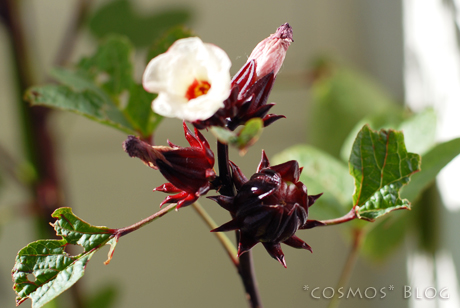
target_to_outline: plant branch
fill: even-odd
[[[357,218],[356,212],[355,211],[353,207],[348,213],[343,216],[342,217],[333,219],[320,221],[321,225],[317,225],[320,226],[324,226],[335,225],[347,222]]]
[[[338,282],[336,288],[337,291],[341,288],[346,287],[351,277],[352,272],[355,264],[357,260],[363,237],[365,232],[362,228],[358,228],[353,230],[353,240],[351,249],[349,253],[345,264]],[[340,303],[337,293],[331,300],[327,308],[337,308]]]
[[[135,231],[144,226],[159,218],[176,208],[177,204],[173,203],[164,208],[150,216],[130,226],[122,228],[116,230],[115,234],[118,238],[119,237],[126,235],[134,231]]]
[[[237,255],[237,251],[235,247],[228,237],[224,233],[220,232],[214,232],[213,234],[218,238],[230,258],[235,266],[238,268],[240,263]],[[197,201],[191,205],[199,215],[212,230],[218,227],[218,226],[211,217],[201,205]]]
[[[239,262],[238,272],[242,280],[250,307],[255,308],[263,308],[255,275],[255,274],[252,256],[252,250],[240,255]],[[222,195],[229,196],[235,196],[234,187],[229,168],[228,145],[218,141],[217,145],[219,176],[221,180],[222,186],[219,191]],[[239,241],[239,231],[236,231],[237,241]]]

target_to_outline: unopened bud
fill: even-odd
[[[256,66],[256,78],[258,79],[272,72],[276,75],[280,69],[284,60],[287,51],[293,39],[293,33],[292,28],[287,22],[278,28],[276,32],[259,43],[252,52],[247,61],[255,60]]]

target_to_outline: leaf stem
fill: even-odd
[[[225,233],[219,232],[214,232],[220,242],[227,252],[234,265],[238,268],[239,266],[239,260],[237,256],[237,251],[235,247],[228,237],[227,237]],[[218,227],[218,226],[211,217],[201,205],[197,201],[191,205],[199,215],[212,230]]]
[[[363,237],[365,232],[362,228],[355,228],[353,231],[353,239],[352,246],[349,253],[345,264],[338,282],[336,288],[338,290],[345,287],[348,283],[351,277],[352,272],[358,256],[359,250],[361,246]],[[328,308],[337,308],[340,303],[337,294],[329,302]]]
[[[139,229],[140,228],[146,225],[159,218],[176,208],[177,204],[173,203],[164,208],[148,217],[130,226],[118,229],[114,232],[114,236],[120,237],[128,234]]]
[[[250,307],[255,308],[262,308],[263,306],[261,301],[255,274],[254,266],[252,256],[252,250],[240,255],[239,262],[238,272],[243,283]],[[219,173],[219,177],[221,180],[222,186],[219,191],[222,195],[229,196],[235,196],[234,187],[229,168],[228,145],[218,141],[217,146]],[[239,231],[236,231],[237,241],[239,241]]]
[[[323,225],[324,226],[335,225],[347,222],[357,218],[356,212],[354,208],[354,206],[348,213],[343,216],[342,217],[333,219],[320,221]]]

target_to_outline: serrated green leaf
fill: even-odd
[[[134,48],[128,39],[121,36],[109,36],[100,44],[96,53],[92,56],[81,60],[79,64],[79,68],[92,76],[95,81],[99,83],[102,88],[106,90],[106,92],[115,97],[119,95],[124,91],[130,89],[134,81],[132,76],[133,70],[132,60]]]
[[[353,203],[359,219],[371,220],[371,221],[393,210],[410,207],[407,200],[402,200],[399,196],[399,191],[403,185],[408,183],[412,174],[416,172],[420,171],[420,155],[407,152],[405,146],[402,132],[391,130],[372,131],[366,124],[359,133],[354,143],[349,162],[349,166],[350,174],[355,178],[355,190],[353,196]]]
[[[291,160],[296,160],[303,169],[300,179],[307,187],[309,193],[313,194],[324,193],[310,210],[315,219],[328,219],[342,216],[349,211],[352,205],[352,201],[350,194],[353,189],[353,183],[352,179],[349,175],[348,169],[345,164],[328,154],[314,147],[307,145],[297,145],[287,149],[276,155],[271,159],[274,164],[282,163]]]
[[[57,234],[61,236],[62,240],[41,240],[31,243],[19,251],[16,260],[12,273],[14,283],[13,287],[17,294],[17,306],[28,298],[32,299],[32,308],[39,308],[47,303],[69,288],[83,276],[87,264],[95,252],[107,244],[111,246],[111,254],[116,245],[115,230],[104,227],[98,227],[90,225],[73,214],[70,208],[59,208],[51,216],[57,219],[54,225]],[[65,251],[65,247],[70,244],[82,246],[85,252],[75,256],[70,255]],[[28,278],[28,274],[33,274],[35,278],[34,282]]]
[[[422,155],[422,171],[412,176],[411,184],[404,188],[401,195],[411,201],[415,201],[417,197],[425,189],[434,181],[438,173],[453,159],[460,154],[460,137],[437,145],[427,152],[426,154]]]
[[[148,62],[155,57],[161,54],[166,52],[173,43],[178,40],[184,38],[195,36],[195,35],[192,31],[187,29],[182,26],[178,26],[173,28],[168,31],[162,36],[156,40],[154,42],[150,47],[147,54],[147,62]]]
[[[395,183],[384,186],[378,190],[375,194],[371,196],[367,202],[360,206],[356,207],[358,218],[373,221],[379,217],[384,215],[390,212],[395,210],[406,209],[410,209],[410,202],[406,199],[401,199],[399,195],[399,191],[405,182],[395,182]]]
[[[130,134],[135,134],[134,129],[120,110],[114,105],[109,103],[98,93],[90,89],[86,89],[81,91],[77,91],[67,86],[61,85],[47,85],[29,88],[25,95],[25,99],[33,105],[40,105],[74,112],[80,114],[104,124],[112,126]]]
[[[190,20],[191,16],[190,10],[185,8],[175,8],[165,9],[147,14],[142,14],[135,12],[132,2],[125,0],[116,0],[110,2],[94,13],[90,20],[89,25],[92,34],[100,38],[105,37],[106,35],[115,33],[127,36],[133,43],[136,47],[143,47],[147,46],[167,30],[177,25],[186,23]]]

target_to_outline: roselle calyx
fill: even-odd
[[[202,129],[211,126],[218,126],[227,127],[232,130],[248,121],[248,120],[256,117],[261,118],[264,122],[264,127],[285,116],[280,115],[268,114],[268,112],[275,104],[273,103],[267,104],[268,97],[270,93],[277,75],[282,65],[288,48],[293,41],[292,36],[292,28],[287,22],[278,28],[276,32],[259,43],[252,52],[247,62],[233,78],[231,82],[231,91],[229,96],[224,102],[224,107],[220,108],[213,116],[206,120],[193,122],[194,126]]]
[[[322,223],[308,219],[308,210],[322,194],[314,195],[308,195],[306,186],[299,179],[302,170],[299,166],[297,161],[290,161],[274,166],[270,166],[268,159],[263,150],[261,161],[255,174],[248,180],[235,164],[230,164],[237,193],[235,197],[221,196],[209,197],[231,213],[234,219],[211,231],[216,232],[235,230],[239,230],[240,234],[238,252],[238,256],[246,252],[259,242],[263,244],[268,253],[286,267],[284,256],[280,242],[296,248],[311,250],[310,246],[294,234],[299,229],[305,229]]]
[[[214,163],[214,155],[209,146],[208,142],[196,128],[193,136],[184,121],[183,125],[186,138],[191,147],[182,147],[175,145],[168,141],[169,146],[152,146],[136,137],[130,136],[123,142],[123,147],[130,157],[136,157],[142,160],[147,166],[160,171],[169,182],[162,185],[153,190],[169,193],[178,193],[175,195],[169,196],[159,205],[161,206],[166,203],[177,203],[177,209],[181,207],[189,205],[196,201],[200,196],[206,194],[211,187],[211,181],[215,179],[216,175],[213,169]]]

